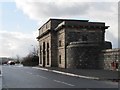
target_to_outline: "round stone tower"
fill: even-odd
[[[99,43],[93,42],[83,41],[80,41],[76,42],[71,42],[67,47],[67,62],[66,60],[67,64],[67,68],[77,68],[88,69],[86,68],[93,69],[98,69],[99,67],[99,62],[98,60],[101,49],[101,44]]]

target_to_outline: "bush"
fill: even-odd
[[[35,55],[29,55],[25,57],[24,57],[22,62],[23,66],[37,66],[39,63],[39,57]]]

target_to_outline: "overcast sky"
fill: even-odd
[[[113,45],[113,48],[117,48],[118,46],[118,2],[117,0],[113,2],[112,1],[114,0],[4,0],[0,2],[0,45],[0,57],[5,56],[11,57],[15,57],[17,55],[22,56],[20,57],[26,56],[29,52],[33,50],[34,46],[36,47],[38,44],[36,38],[38,35],[38,28],[43,24],[50,18],[63,18],[72,19],[87,20],[95,22],[105,22],[106,24],[106,26],[110,26],[110,28],[106,30],[106,40],[111,41]]]

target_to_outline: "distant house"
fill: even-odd
[[[103,65],[104,64],[100,64],[105,62],[105,59],[103,54],[107,53],[107,51],[103,52],[103,50],[112,49],[112,45],[111,42],[105,41],[105,29],[108,29],[109,26],[105,26],[105,23],[103,22],[90,22],[87,20],[81,20],[63,19],[50,19],[44,24],[39,29],[39,36],[37,37],[39,44],[39,65],[45,67],[51,67],[70,68],[80,68],[87,69],[85,68],[98,69],[104,69]],[[119,54],[116,55],[119,57]],[[118,51],[115,52],[119,52],[119,49]],[[108,69],[110,69],[109,67]]]

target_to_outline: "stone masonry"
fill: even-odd
[[[116,48],[112,49],[109,49],[103,50],[99,57],[101,58],[99,58],[100,62],[99,65],[102,69],[109,70],[120,70],[120,49]]]
[[[45,67],[51,67],[70,68],[80,68],[87,69],[85,68],[98,69],[102,68],[103,64],[101,63],[105,62],[104,57],[103,57],[105,53],[107,53],[107,51],[105,52],[103,52],[103,50],[110,49],[112,49],[112,45],[111,42],[109,42],[105,41],[105,29],[108,29],[109,26],[105,26],[105,23],[103,22],[90,22],[87,20],[81,20],[63,19],[49,19],[44,25],[39,28],[39,36],[37,37],[39,44],[39,65]]]

